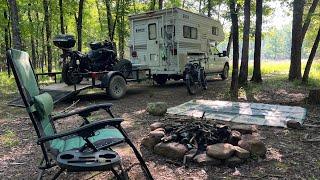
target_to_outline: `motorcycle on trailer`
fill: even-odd
[[[118,60],[115,52],[115,48],[113,43],[109,41],[98,42],[90,43],[90,51],[86,54],[79,51],[73,51],[72,49],[75,45],[76,41],[73,35],[59,35],[54,38],[53,42],[55,46],[56,46],[64,52],[60,55],[61,59],[60,62],[62,66],[62,81],[68,85],[73,85],[78,84],[85,78],[96,78],[101,81],[101,88],[106,88],[108,94],[112,97],[116,99],[120,98],[125,94],[126,86],[126,78],[131,74],[132,70],[132,65],[130,61],[125,59]],[[114,70],[116,72],[109,73]],[[116,76],[114,77],[108,77],[110,76]]]

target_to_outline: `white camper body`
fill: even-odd
[[[183,74],[186,63],[190,60],[207,57],[208,58],[204,64],[206,73],[222,73],[226,65],[229,68],[228,59],[224,53],[219,53],[216,47],[216,44],[224,39],[224,33],[221,23],[208,17],[190,12],[177,8],[172,8],[163,10],[155,11],[129,16],[131,27],[131,34],[129,43],[131,54],[131,61],[134,63],[149,66],[154,77],[159,77],[167,79],[171,78],[177,80],[183,78]]]

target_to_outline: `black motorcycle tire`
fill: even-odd
[[[197,89],[197,85],[198,86],[194,80],[194,79],[191,74],[187,73],[185,78],[187,90],[190,95],[192,95],[196,94]]]
[[[131,75],[132,71],[132,64],[129,60],[125,59],[122,59],[116,63],[113,67],[113,70],[121,72],[125,78],[127,78]]]
[[[69,64],[64,64],[62,68],[62,77],[63,83],[64,81],[67,85],[71,85],[78,84],[82,81],[83,78],[79,76],[73,76],[73,72],[71,70],[70,72]]]
[[[110,79],[108,87],[106,90],[108,95],[113,99],[119,99],[123,97],[126,93],[127,88],[126,85],[126,80],[120,75],[115,75],[110,78]]]
[[[207,82],[206,75],[204,69],[200,69],[199,72],[200,70],[200,79],[201,85],[203,89],[203,90],[207,90],[208,87]]]

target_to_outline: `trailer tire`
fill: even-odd
[[[125,78],[127,78],[131,75],[132,71],[132,64],[129,60],[123,59],[122,59],[116,63],[113,67],[113,70],[121,72]]]
[[[221,74],[220,75],[222,79],[222,80],[226,80],[228,78],[229,72],[229,65],[227,64],[225,64],[224,68]]]
[[[69,68],[69,64],[64,64],[62,68],[62,77],[63,83],[64,81],[67,85],[71,85],[78,84],[82,81],[83,78],[78,76],[78,77],[72,75],[72,73]]]
[[[166,81],[167,81],[168,77],[169,76],[161,74],[159,75],[155,75],[153,76],[153,80],[159,85],[161,85],[159,86],[165,85]]]
[[[120,75],[116,75],[118,74],[114,75],[110,78],[109,83],[107,90],[106,90],[109,96],[114,99],[119,99],[123,97],[126,93],[127,88],[126,85],[126,80]]]

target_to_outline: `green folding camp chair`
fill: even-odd
[[[41,148],[43,155],[42,161],[40,162],[38,179],[42,178],[46,170],[56,166],[60,167],[59,171],[54,175],[53,179],[56,179],[64,171],[74,172],[83,171],[112,171],[117,179],[125,179],[126,176],[122,168],[119,155],[110,148],[121,143],[127,143],[132,149],[140,163],[142,169],[147,179],[153,179],[142,157],[131,141],[121,125],[122,119],[114,117],[110,109],[111,103],[90,106],[80,110],[76,110],[66,114],[52,115],[53,107],[53,101],[51,96],[47,93],[41,93],[38,86],[33,69],[30,62],[28,53],[10,48],[7,53],[8,61],[13,70],[14,77],[21,96],[34,127],[38,138],[37,143]],[[78,115],[82,117],[84,121],[79,127],[69,131],[58,133],[55,128],[54,122],[73,115]],[[99,110],[105,110],[111,119],[90,122],[88,119],[91,113]]]

